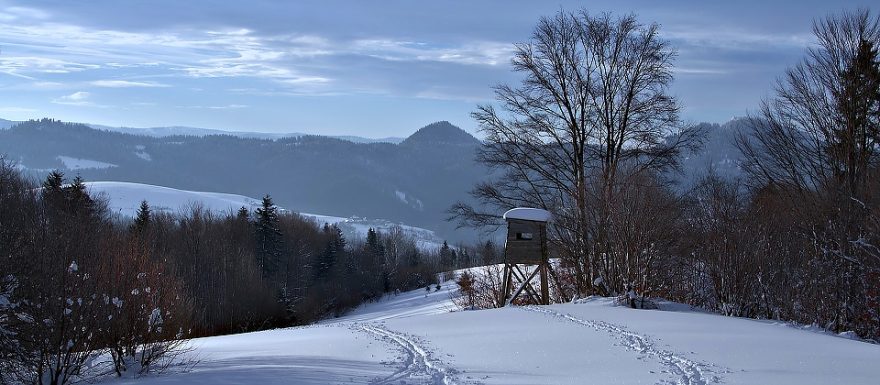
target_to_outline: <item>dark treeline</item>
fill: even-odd
[[[423,252],[401,231],[392,230],[386,234],[369,230],[365,239],[347,240],[336,226],[318,224],[297,214],[281,213],[267,195],[261,207],[252,212],[244,208],[235,213],[217,214],[194,205],[183,215],[155,214],[144,201],[135,220],[110,217],[105,203],[89,194],[80,177],[67,181],[61,173],[53,172],[40,185],[26,178],[10,162],[0,159],[0,382],[60,384],[93,376],[148,371],[169,363],[168,357],[180,353],[180,339],[303,324],[337,315],[361,303],[379,298],[386,293],[434,284],[441,260],[439,252]],[[97,352],[111,352],[112,361],[100,366],[91,361]]]

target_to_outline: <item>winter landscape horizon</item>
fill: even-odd
[[[876,5],[866,0],[709,3],[636,1],[442,1],[438,2],[333,0],[225,2],[0,0],[0,257],[0,385],[319,384],[451,385],[660,384],[880,384],[880,20]]]

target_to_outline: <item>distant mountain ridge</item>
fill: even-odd
[[[0,119],[0,129],[7,129],[13,125],[19,123],[19,122],[12,121],[3,119]]]
[[[78,174],[88,181],[134,182],[194,191],[215,191],[254,197],[271,194],[278,204],[295,211],[321,213],[345,218],[353,216],[384,219],[429,229],[450,240],[476,236],[470,231],[456,237],[453,224],[445,221],[446,211],[457,199],[468,199],[467,192],[489,172],[473,160],[481,142],[448,122],[440,130],[457,138],[434,141],[413,140],[409,145],[386,143],[356,143],[349,140],[309,135],[271,139],[216,135],[197,136],[187,135],[161,136],[137,135],[97,129],[84,125],[46,119],[20,123],[0,132],[0,152],[37,178],[43,178],[49,170],[60,169],[71,177]]]
[[[405,139],[400,144],[405,146],[424,145],[438,144],[457,145],[463,145],[467,146],[480,144],[479,140],[465,131],[453,125],[447,121],[440,121],[428,125],[420,129]]]
[[[166,126],[141,128],[133,127],[124,127],[110,126],[87,123],[82,124],[99,130],[129,134],[156,137],[181,136],[196,136],[201,137],[211,135],[228,135],[242,138],[269,139],[273,140],[282,138],[299,137],[309,135],[315,135],[300,132],[282,133],[271,133],[240,131],[230,131],[218,129],[205,128],[182,126]],[[370,138],[350,135],[318,135],[350,141],[356,143],[399,143],[405,139],[400,137]],[[5,129],[22,122],[0,119],[0,129]]]
[[[180,126],[156,127],[143,128],[117,127],[92,124],[85,124],[91,127],[102,130],[139,135],[158,137],[177,136],[181,135],[186,136],[228,135],[242,138],[269,139],[292,138],[315,134],[308,134],[299,132],[281,133],[272,133],[237,131],[229,131],[216,129]],[[359,143],[399,143],[405,139],[396,137],[376,138],[370,138],[358,136],[346,135],[339,136],[329,135],[318,135]]]
[[[42,120],[25,122],[0,131],[0,152],[37,178],[43,178],[49,170],[59,169],[71,176],[79,174],[88,181],[135,182],[196,191],[215,191],[254,197],[271,194],[277,203],[295,211],[322,213],[345,218],[352,217],[383,218],[433,230],[441,237],[451,240],[474,239],[480,235],[474,230],[455,230],[455,224],[445,221],[447,209],[458,200],[474,203],[468,193],[478,183],[491,178],[491,171],[474,160],[481,141],[448,122],[436,122],[421,128],[399,143],[357,143],[350,140],[310,135],[267,139],[226,135],[189,135],[155,136],[100,130],[84,125]],[[748,127],[747,120],[735,119],[723,124],[702,123],[707,134],[704,147],[698,152],[683,154],[680,173],[669,174],[683,193],[711,169],[721,177],[738,178],[741,174],[742,157],[732,139]]]

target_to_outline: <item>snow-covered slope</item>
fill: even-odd
[[[575,304],[451,312],[454,283],[447,282],[440,291],[415,290],[367,305],[342,318],[325,321],[319,325],[194,340],[192,345],[200,363],[189,371],[125,381],[134,384],[236,384],[240,383],[289,384],[373,383],[384,384],[826,384],[876,384],[880,374],[880,346],[795,328],[777,323],[727,317],[688,310],[680,305],[668,304],[669,310],[635,310],[614,305],[609,299],[594,299]]]
[[[880,346],[795,327],[782,323],[720,316],[692,310],[680,304],[661,303],[661,310],[637,310],[616,306],[608,299],[590,299],[579,303],[534,307],[515,307],[477,311],[453,311],[454,283],[445,282],[441,290],[413,290],[366,305],[341,318],[328,320],[313,326],[199,339],[193,340],[191,356],[199,362],[192,370],[174,369],[163,375],[111,382],[142,385],[163,384],[335,384],[339,383],[416,384],[843,384],[877,384],[880,377]],[[132,212],[142,198],[172,207],[197,198],[211,208],[238,207],[244,203],[257,204],[255,199],[229,194],[201,193],[112,182],[94,182],[89,188],[110,193],[112,207]],[[345,219],[317,215],[318,220]]]
[[[250,197],[234,194],[191,191],[138,183],[105,181],[103,182],[86,182],[91,193],[103,195],[107,197],[111,211],[127,217],[134,217],[142,201],[146,200],[154,211],[160,211],[170,213],[185,212],[193,203],[198,202],[206,209],[217,213],[234,212],[242,206],[252,210],[259,206],[261,201]],[[415,238],[419,247],[424,249],[438,249],[443,242],[431,230],[391,222],[386,220],[355,217],[348,218],[308,213],[300,213],[301,215],[312,218],[320,224],[326,223],[336,224],[345,232],[346,236],[364,237],[370,227],[385,233],[395,226],[400,226],[404,233]]]
[[[234,211],[243,206],[251,209],[255,208],[260,204],[258,200],[244,196],[233,194],[189,191],[145,184],[125,182],[87,182],[86,184],[91,194],[105,195],[109,201],[110,210],[123,216],[134,217],[140,205],[141,201],[146,200],[154,211],[173,213],[185,211],[192,203],[199,202],[208,210],[218,212]]]

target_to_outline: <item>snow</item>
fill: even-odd
[[[139,158],[146,161],[152,161],[152,159],[150,154],[144,151],[136,151],[134,154]]]
[[[109,206],[112,211],[128,217],[135,217],[141,201],[146,200],[154,212],[162,211],[170,213],[184,212],[193,202],[200,202],[206,210],[217,212],[234,211],[243,206],[254,209],[260,204],[258,200],[240,195],[182,190],[159,186],[138,183],[124,182],[109,182],[100,181],[84,183],[92,194],[105,194],[109,200]]]
[[[435,251],[442,247],[443,241],[433,231],[422,228],[389,221],[381,219],[371,219],[354,216],[350,217],[344,217],[332,216],[308,213],[301,213],[299,214],[314,219],[319,225],[328,224],[335,224],[342,230],[346,237],[356,236],[359,237],[365,237],[370,228],[383,233],[388,233],[395,227],[399,227],[404,234],[415,239],[417,247],[422,250],[428,250]]]
[[[109,207],[111,211],[126,217],[135,217],[142,200],[146,200],[154,212],[183,213],[195,202],[200,202],[206,210],[219,213],[236,211],[243,206],[252,211],[261,205],[260,200],[241,195],[211,192],[190,191],[139,183],[123,182],[98,181],[85,183],[91,193],[105,195],[109,200]],[[388,233],[394,226],[399,226],[404,233],[416,239],[417,246],[423,250],[435,250],[440,248],[443,242],[433,231],[426,229],[380,219],[370,219],[353,216],[344,217],[307,213],[299,214],[313,219],[320,225],[325,223],[338,225],[343,231],[346,237],[365,237],[369,228]]]
[[[161,309],[155,307],[151,312],[148,321],[148,330],[155,330],[161,333],[161,328],[164,321],[161,314]]]
[[[72,170],[87,169],[105,169],[115,167],[119,167],[115,164],[114,164],[93,160],[76,158],[67,156],[60,155],[55,158],[60,160],[66,169]]]
[[[418,210],[422,211],[424,210],[424,206],[423,202],[419,199],[411,196],[404,192],[399,190],[394,191],[396,197],[403,203],[408,205]]]
[[[398,199],[404,203],[408,203],[406,198],[406,194],[404,192],[397,190],[395,190],[395,194]]]
[[[532,221],[547,222],[552,218],[551,213],[543,209],[531,208],[515,208],[510,210],[509,210],[503,214],[503,219],[516,219]]]
[[[117,380],[112,383],[131,384],[336,384],[342,383],[365,384],[377,379],[391,377],[397,371],[390,363],[398,360],[397,352],[389,349],[385,344],[363,330],[345,325],[326,326],[286,329],[200,339],[193,342],[194,352],[199,362],[193,369],[187,372],[136,379]]]
[[[660,302],[660,310],[637,310],[615,305],[611,299],[595,298],[567,304],[457,312],[450,298],[455,294],[454,283],[445,282],[441,291],[418,289],[364,305],[344,317],[326,320],[317,325],[193,340],[191,355],[200,362],[188,371],[114,382],[149,385],[178,383],[211,384],[258,383],[271,384],[381,383],[386,384],[560,384],[583,383],[606,384],[876,384],[880,374],[880,346],[787,326],[781,323],[728,317],[691,310],[686,305]]]

